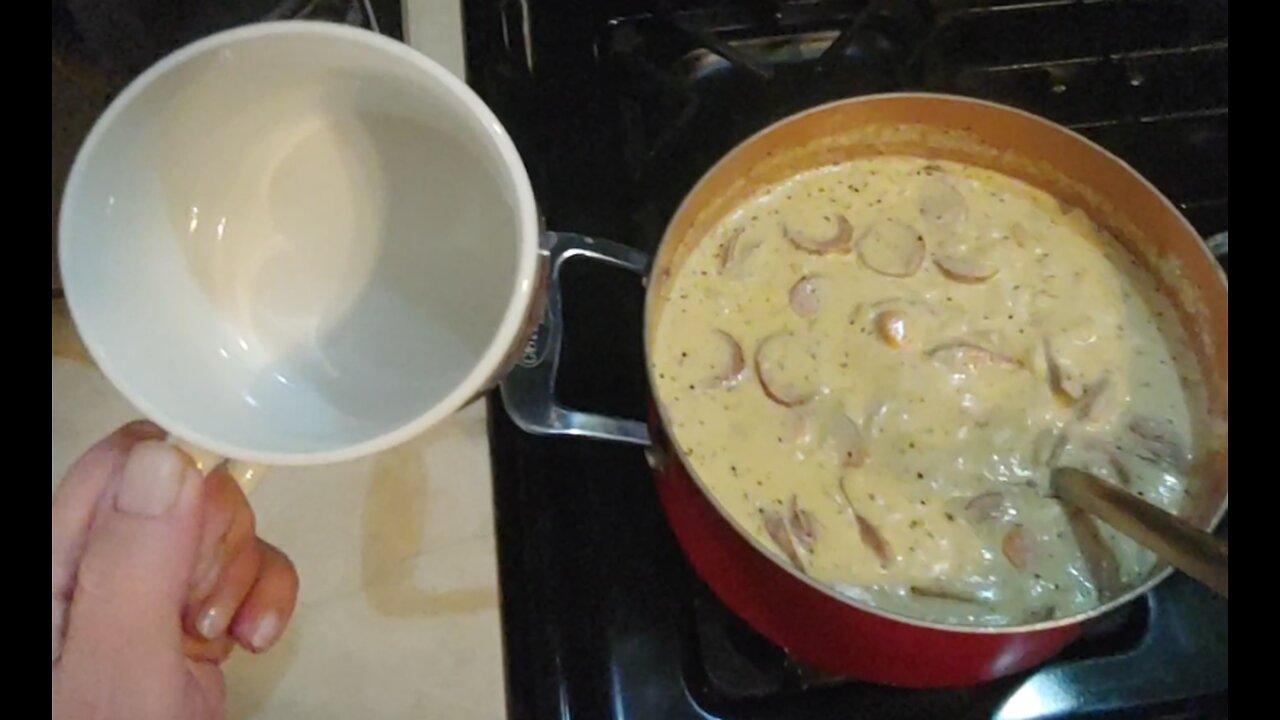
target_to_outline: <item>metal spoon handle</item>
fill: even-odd
[[[1092,514],[1155,553],[1164,560],[1207,586],[1225,598],[1228,594],[1228,546],[1227,542],[1142,499],[1090,474],[1072,468],[1061,468],[1054,471],[1052,479],[1053,491],[1059,498]]]

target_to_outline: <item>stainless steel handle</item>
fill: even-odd
[[[1211,253],[1218,258],[1228,254],[1228,231],[1223,231],[1213,235],[1206,239],[1206,244]]]
[[[1227,542],[1144,500],[1090,474],[1069,468],[1058,468],[1052,475],[1053,493],[1063,500],[1094,515],[1114,528],[1146,547],[1171,564],[1209,587],[1225,598],[1228,593],[1228,547]]]
[[[560,405],[555,399],[555,382],[558,369],[563,332],[560,270],[564,262],[576,258],[585,258],[632,271],[644,278],[650,268],[650,258],[647,254],[618,243],[571,233],[545,232],[542,237],[542,251],[549,276],[543,318],[530,337],[523,354],[501,384],[501,394],[508,413],[517,426],[526,432],[537,435],[574,436],[647,446],[651,443],[646,422],[569,409]]]

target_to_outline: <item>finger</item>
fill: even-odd
[[[187,629],[206,639],[211,640],[223,635],[232,621],[238,609],[250,591],[259,575],[262,554],[257,544],[253,543],[229,560],[224,572],[219,576],[212,592],[201,604],[193,606],[194,612],[185,619]]]
[[[247,649],[255,653],[267,650],[281,637],[295,610],[299,588],[299,579],[294,565],[283,552],[266,542],[259,540],[262,560],[257,581],[237,612],[231,628],[231,635]]]
[[[255,539],[255,526],[254,515],[243,492],[222,464],[214,469],[205,480],[203,508],[204,517],[197,566],[189,599],[192,605],[202,605],[214,590],[214,585],[225,572],[232,559],[253,546]]]
[[[103,494],[93,516],[68,609],[61,661],[64,671],[101,675],[104,671],[125,673],[134,677],[159,677],[170,671],[182,639],[180,612],[191,582],[200,527],[199,506],[202,478],[187,456],[163,441],[146,440],[135,443],[117,477]]]
[[[108,486],[119,473],[132,447],[141,440],[156,440],[165,437],[164,431],[152,423],[140,421],[123,426],[88,450],[69,469],[54,494],[52,505],[52,576],[53,660],[57,662],[63,641],[65,617],[95,509]]]
[[[186,658],[195,662],[211,663],[215,665],[219,665],[226,661],[236,646],[236,641],[227,635],[223,635],[213,640],[208,640],[191,636],[183,637],[183,653]]]
[[[189,667],[189,679],[194,696],[201,699],[196,708],[191,708],[185,717],[225,717],[226,694],[225,679],[219,665],[214,662],[190,662]],[[200,706],[203,706],[203,713]]]

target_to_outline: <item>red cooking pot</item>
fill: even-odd
[[[577,436],[643,445],[657,477],[658,493],[674,533],[695,570],[731,610],[793,656],[827,672],[898,686],[931,687],[975,684],[1021,671],[1051,658],[1079,635],[1083,623],[1143,595],[1173,571],[1159,564],[1142,583],[1089,612],[1037,623],[996,627],[955,626],[912,619],[869,606],[805,576],[764,547],[727,513],[663,431],[673,419],[662,398],[655,397],[649,422],[618,419],[566,409],[555,403],[553,389],[562,330],[558,274],[564,260],[582,255],[646,276],[645,346],[650,349],[666,303],[669,280],[694,247],[722,218],[760,189],[808,169],[878,154],[906,154],[982,166],[1022,180],[1082,209],[1119,240],[1152,272],[1176,307],[1204,375],[1211,419],[1206,451],[1188,477],[1195,486],[1182,516],[1201,528],[1213,528],[1225,513],[1227,502],[1227,279],[1192,227],[1158,190],[1118,158],[1071,131],[1021,111],[973,99],[924,94],[894,94],[855,98],[824,105],[784,119],[741,143],[701,178],[672,217],[654,257],[623,245],[569,234],[547,233],[545,250],[549,277],[544,316],[502,389],[505,405],[518,426],[531,433]]]

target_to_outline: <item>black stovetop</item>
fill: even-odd
[[[1227,9],[1220,0],[1061,0],[1022,3],[904,0],[777,2],[770,0],[595,0],[464,0],[469,81],[501,117],[521,149],[549,227],[605,237],[652,251],[678,201],[703,172],[736,142],[775,119],[825,100],[904,88],[965,94],[1015,105],[1071,126],[1122,156],[1172,198],[1205,236],[1227,230]],[[693,574],[669,531],[640,450],[585,440],[535,438],[515,429],[495,393],[489,405],[509,705],[511,718],[830,718],[899,719],[1100,717],[1226,718],[1227,605],[1178,575],[1141,600],[1091,625],[1083,639],[1039,670],[972,689],[929,691],[902,690],[818,675],[798,665],[728,612]],[[640,319],[643,292],[634,275],[568,264],[564,280],[566,334],[557,391],[566,405],[641,418],[646,401]]]

